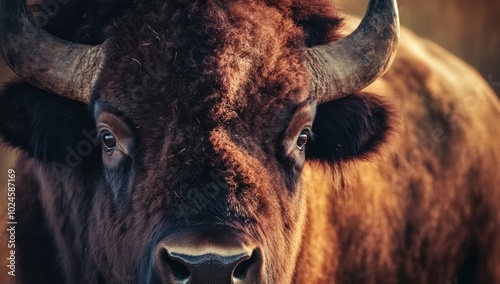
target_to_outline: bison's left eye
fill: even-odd
[[[117,147],[117,142],[115,137],[112,133],[108,132],[106,132],[102,134],[102,141],[106,154],[111,155],[113,152]]]
[[[296,144],[297,148],[301,151],[303,150],[305,146],[309,139],[310,133],[310,131],[308,130],[303,130],[299,136],[298,137]]]

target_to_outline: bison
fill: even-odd
[[[0,135],[3,142],[22,151],[15,171],[16,189],[16,274],[20,283],[268,283],[500,283],[500,176],[497,169],[500,164],[500,103],[487,83],[470,67],[436,45],[403,29],[400,34],[396,0],[371,0],[359,27],[329,0],[170,0],[48,1],[29,10],[25,0],[0,0],[0,52],[19,78],[3,87],[0,98]]]

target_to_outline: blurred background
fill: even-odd
[[[495,81],[500,82],[500,0],[398,0],[401,20],[401,24],[411,29],[419,35],[434,41],[475,67],[485,78],[492,77]],[[366,8],[367,0],[337,0],[345,13],[362,16]],[[497,85],[496,93],[500,94],[500,90]]]
[[[500,0],[399,0],[402,25],[408,27],[418,34],[434,41],[475,67],[487,79],[500,82]],[[7,199],[6,186],[7,168],[14,168],[15,158],[15,153],[4,146],[0,146],[0,222],[2,231],[0,233],[0,255],[4,256],[7,248],[3,226],[7,214],[6,203]],[[362,16],[366,7],[368,0],[338,0],[340,7],[348,14]],[[0,60],[0,85],[13,76],[12,72]],[[6,260],[3,256],[0,260],[0,283],[11,283],[5,272]],[[500,83],[494,85],[495,92],[500,95]]]

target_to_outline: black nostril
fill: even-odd
[[[233,277],[237,279],[242,280],[246,279],[248,273],[250,269],[258,260],[258,256],[256,251],[254,250],[252,253],[251,257],[240,262],[236,267],[233,273]]]
[[[160,254],[160,259],[170,270],[175,279],[180,281],[184,281],[188,280],[190,276],[190,272],[188,268],[182,263],[170,257],[168,251],[165,249],[163,249]]]

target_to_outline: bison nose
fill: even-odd
[[[154,273],[162,283],[177,284],[233,284],[262,283],[263,261],[261,249],[254,245],[254,242],[243,234],[237,232],[218,230],[220,231],[209,231],[185,232],[171,236],[158,244],[155,251],[154,262]]]
[[[259,267],[259,257],[257,251],[249,251],[233,252],[230,254],[221,254],[221,252],[206,253],[198,255],[194,254],[188,254],[180,250],[170,251],[166,248],[160,251],[159,259],[165,274],[169,274],[166,283],[202,283],[211,284],[250,283],[258,283],[254,274],[258,273]]]

